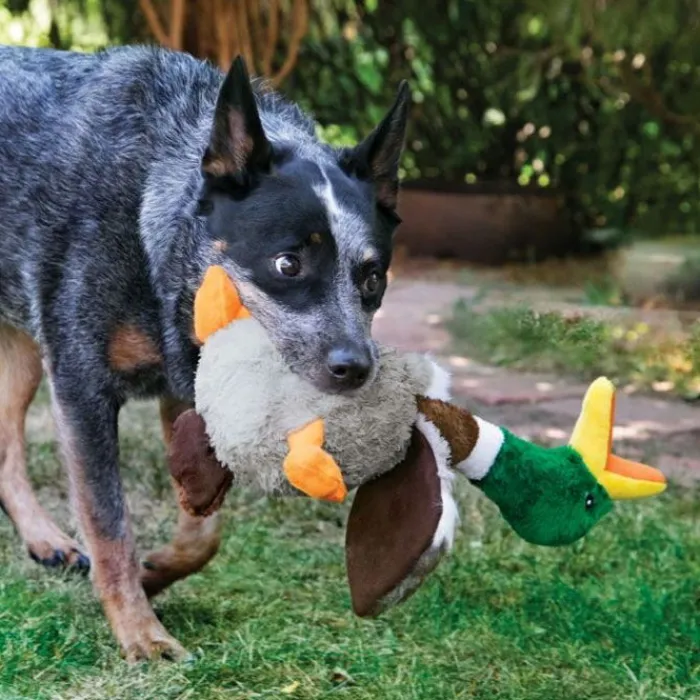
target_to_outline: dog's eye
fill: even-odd
[[[367,295],[371,295],[376,294],[379,290],[381,283],[382,279],[380,273],[373,271],[365,278],[362,284],[362,288],[363,292]]]
[[[595,504],[595,500],[593,495],[589,494],[586,497],[585,502],[585,506],[586,510],[591,510]]]
[[[295,277],[301,272],[301,261],[297,256],[289,254],[282,254],[275,258],[274,262],[276,270],[281,274],[288,277]]]

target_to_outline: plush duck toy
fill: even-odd
[[[336,502],[344,500],[349,489],[358,487],[347,525],[346,558],[353,607],[358,615],[374,615],[410,596],[451,546],[459,515],[452,493],[454,473],[462,473],[498,506],[504,518],[523,539],[539,545],[568,545],[583,536],[612,508],[612,500],[650,496],[662,492],[667,484],[658,470],[611,455],[615,387],[606,379],[597,379],[590,387],[568,446],[547,449],[529,442],[449,402],[449,376],[426,356],[380,348],[377,378],[351,395],[325,394],[292,372],[282,360],[260,324],[249,315],[224,269],[210,268],[195,300],[195,331],[203,344],[196,379],[196,406],[176,421],[169,464],[184,507],[195,515],[207,515],[219,507],[231,483],[254,486],[271,495],[299,493]]]

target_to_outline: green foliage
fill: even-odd
[[[36,3],[30,8],[30,2],[8,2],[0,4],[0,44],[21,44],[31,46],[50,46],[49,34],[51,22],[51,15],[47,3]]]
[[[311,0],[311,26],[295,71],[283,89],[317,115],[329,140],[345,145],[368,133],[384,113],[401,78],[410,80],[415,104],[402,174],[411,179],[438,179],[468,183],[503,179],[531,186],[560,188],[579,230],[670,232],[688,233],[700,231],[700,42],[696,41],[700,7],[689,0],[625,0],[602,4],[583,0],[502,0],[492,3],[470,0],[379,2],[372,0]],[[48,0],[0,0],[0,41],[92,49],[108,44],[148,39],[136,0],[52,0],[59,10],[51,18]],[[619,241],[605,236],[603,244]]]
[[[522,369],[570,374],[590,380],[603,374],[618,382],[643,388],[671,391],[688,398],[697,396],[700,391],[700,323],[693,324],[686,338],[652,336],[650,328],[643,323],[628,325],[599,321],[584,315],[568,317],[556,312],[539,313],[523,307],[507,307],[484,312],[480,312],[461,301],[455,308],[450,328],[458,344],[475,357],[490,363]]]
[[[590,379],[599,374],[607,374],[615,367],[629,373],[632,369],[620,345],[615,343],[609,328],[603,324],[585,317],[567,319],[556,313],[537,313],[524,307],[500,308],[483,314],[475,311],[467,303],[459,303],[456,308],[450,328],[457,339],[478,345],[481,352],[490,357],[491,363],[521,368],[532,367],[534,362],[539,370],[557,370],[567,368],[571,371],[584,374]]]
[[[143,20],[138,11],[138,0],[0,0],[0,43],[48,47],[85,51],[94,51],[108,45],[140,41],[146,38]]]
[[[583,288],[585,302],[594,306],[622,306],[625,302],[625,295],[621,290],[619,284],[612,276],[609,275],[598,281],[586,281]]]
[[[556,186],[563,191],[575,222],[584,230],[601,228],[625,233],[630,227],[654,233],[696,231],[700,225],[700,92],[697,87],[700,70],[700,51],[695,32],[700,16],[698,7],[688,0],[650,0],[642,9],[632,0],[606,4],[604,11],[585,0],[552,3],[545,0],[500,0],[495,4],[470,0],[444,0],[431,4],[409,0],[399,3],[366,3],[347,13],[326,33],[315,33],[305,42],[304,57],[286,89],[312,109],[323,123],[366,134],[390,102],[399,79],[409,78],[415,99],[411,132],[403,165],[405,177],[469,183],[502,179],[543,187]]]

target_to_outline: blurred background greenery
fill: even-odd
[[[670,232],[692,235],[700,230],[700,86],[700,42],[696,41],[700,6],[688,0],[501,0],[492,3],[475,0],[361,0],[0,0],[0,42],[89,50],[130,42],[157,41],[226,64],[240,50],[289,95],[316,114],[328,139],[340,143],[353,141],[372,126],[390,101],[399,78],[409,78],[415,98],[411,131],[403,166],[406,178],[466,183],[500,180],[562,191],[574,221],[605,239],[636,229],[658,235]]]

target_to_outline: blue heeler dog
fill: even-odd
[[[138,561],[119,474],[117,417],[121,407],[130,397],[159,397],[165,441],[178,414],[193,402],[193,378],[199,350],[193,331],[193,297],[208,265],[223,265],[237,283],[245,304],[262,323],[293,369],[327,391],[350,391],[373,378],[375,353],[370,336],[370,320],[382,301],[397,217],[398,162],[403,143],[410,95],[404,83],[392,108],[373,132],[355,148],[336,150],[316,140],[314,122],[296,107],[249,79],[244,63],[238,58],[227,75],[187,55],[146,47],[121,48],[91,55],[0,46],[0,501],[34,559],[48,566],[91,567],[94,584],[126,658],[179,657],[185,652],[155,617],[147,597],[203,567],[219,548],[219,526],[213,518],[197,520],[182,513],[172,544]],[[25,472],[24,417],[44,371],[49,379],[58,434],[87,551],[57,528],[36,500]]]

